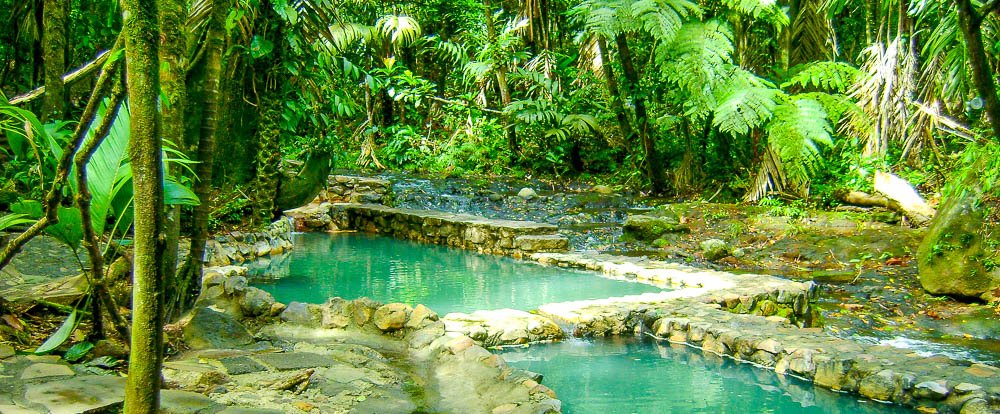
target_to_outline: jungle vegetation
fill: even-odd
[[[605,181],[651,194],[689,198],[718,194],[729,200],[799,199],[825,206],[836,204],[840,190],[869,190],[874,171],[893,171],[930,195],[981,157],[997,158],[1000,111],[995,85],[1000,61],[1000,1],[946,0],[483,0],[139,0],[0,1],[0,222],[0,230],[16,230],[0,244],[0,268],[28,241],[45,231],[88,258],[94,335],[105,335],[105,317],[120,337],[132,339],[133,358],[127,405],[132,413],[154,410],[164,319],[176,318],[189,304],[202,261],[188,260],[176,267],[180,235],[191,238],[191,258],[201,258],[209,232],[224,221],[257,227],[280,212],[282,172],[290,165],[321,172],[331,167],[373,170],[402,170],[442,176],[472,174],[563,177]],[[125,244],[131,244],[135,285],[131,326],[103,284]],[[986,171],[983,182],[995,182],[997,171]]]

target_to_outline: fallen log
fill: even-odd
[[[880,207],[899,213],[905,217],[913,227],[920,227],[928,224],[936,212],[924,202],[909,183],[894,175],[880,172],[876,174],[875,189],[881,194],[871,194],[860,191],[844,190],[834,194],[837,199],[846,204],[863,207]]]

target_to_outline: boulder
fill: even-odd
[[[731,255],[731,248],[726,242],[718,239],[709,239],[701,242],[700,245],[703,254],[706,259],[712,261],[718,260],[727,257]]]
[[[535,190],[534,190],[530,188],[526,187],[521,189],[518,193],[518,197],[519,197],[526,200],[531,200],[535,198],[537,198],[537,194]]]
[[[194,310],[190,319],[183,329],[183,339],[193,349],[216,349],[239,348],[253,343],[253,338],[247,329],[234,318],[228,314],[211,309],[202,307]]]
[[[374,313],[373,320],[377,328],[384,332],[395,331],[403,328],[413,310],[409,305],[398,303],[392,303],[379,307]]]
[[[258,288],[252,287],[248,287],[240,300],[240,306],[245,316],[258,316],[268,314],[275,300],[271,294]]]
[[[317,305],[312,305],[300,302],[290,302],[280,314],[280,319],[286,322],[305,326],[316,327],[322,323],[323,317],[323,310]]]
[[[606,185],[596,185],[591,188],[592,192],[603,195],[609,195],[614,194],[614,190],[610,187]]]
[[[918,277],[923,288],[932,294],[984,299],[988,301],[1000,297],[1000,266],[995,265],[998,260],[996,247],[1000,242],[1000,228],[984,215],[998,207],[983,205],[990,203],[984,193],[977,174],[972,174],[940,208],[931,223],[927,233],[918,249]]]
[[[690,227],[680,223],[678,219],[673,217],[661,217],[646,215],[630,215],[626,220],[623,226],[623,231],[625,235],[635,238],[639,240],[650,241],[654,240],[665,234],[672,233],[690,233]]]

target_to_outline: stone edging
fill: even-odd
[[[565,252],[570,246],[566,237],[557,234],[557,226],[545,223],[492,219],[465,214],[457,214],[428,210],[400,209],[374,204],[323,203],[287,211],[285,215],[293,219],[296,229],[303,231],[352,230],[383,234],[395,237],[433,244],[444,245],[472,250],[482,253],[508,255],[519,258],[533,253],[544,252]]]
[[[616,275],[628,275],[640,280],[667,282],[684,288],[657,294],[543,305],[538,313],[569,327],[576,336],[597,336],[631,333],[649,333],[660,339],[694,346],[714,354],[723,355],[771,369],[778,373],[798,376],[824,388],[858,394],[875,400],[892,402],[932,412],[989,413],[1000,412],[1000,368],[952,360],[945,357],[926,357],[890,346],[872,346],[830,336],[818,328],[801,328],[788,323],[794,321],[807,327],[812,320],[809,300],[816,297],[816,284],[795,282],[767,275],[738,275],[637,258],[603,255],[587,256],[580,254],[535,254],[532,259],[544,263],[590,269]]]
[[[293,244],[291,240],[292,224],[286,219],[282,218],[272,223],[263,231],[250,233],[234,232],[218,235],[206,242],[205,257],[206,266],[225,266],[242,263],[259,258],[279,255],[293,248]]]

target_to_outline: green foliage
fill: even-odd
[[[804,88],[809,87],[813,87],[827,92],[842,93],[846,93],[851,86],[856,82],[860,74],[859,70],[849,64],[842,62],[836,62],[818,61],[806,65],[787,81],[780,86],[786,88],[796,85]]]
[[[790,99],[776,108],[774,112],[774,117],[767,127],[769,144],[780,157],[790,178],[798,182],[805,182],[811,174],[818,168],[820,160],[820,146],[829,147],[833,145],[832,129],[822,105],[817,101],[807,98]]]

